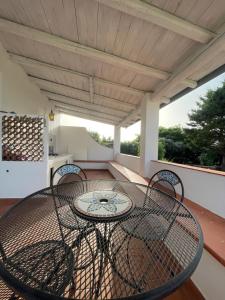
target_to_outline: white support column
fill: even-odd
[[[141,134],[140,157],[140,174],[143,176],[149,176],[150,170],[150,160],[158,160],[158,137],[159,115],[159,110],[160,102],[151,102],[151,95],[148,93],[146,93],[142,102],[141,109]]]
[[[121,128],[118,126],[114,126],[114,141],[113,145],[114,155],[114,159],[116,159],[116,155],[120,153],[120,144],[121,132]]]

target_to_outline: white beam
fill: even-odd
[[[192,40],[202,43],[206,43],[210,41],[215,35],[214,33],[208,30],[183,19],[163,10],[139,0],[96,0],[100,3],[117,10],[130,15],[136,17],[164,28],[186,37]]]
[[[186,80],[186,86],[192,88],[193,89],[197,87],[197,81],[191,80]]]
[[[158,86],[151,96],[151,101],[159,102],[164,100],[163,99],[167,98],[167,94],[176,86],[178,82],[182,82],[183,79],[188,77],[195,72],[197,72],[199,68],[207,64],[211,60],[219,54],[220,52],[225,50],[225,23],[216,31],[220,33],[212,40],[206,45],[204,45],[186,59],[176,70],[171,76],[168,80],[158,85]],[[140,110],[142,105],[138,105],[140,106],[135,110],[118,125],[122,126],[126,125],[132,117],[135,117]]]
[[[77,111],[74,109],[68,109],[58,106],[56,106],[56,108],[59,112],[64,113],[70,115],[74,115],[74,116],[86,119],[91,120],[108,124],[112,125],[116,125],[118,123],[115,121],[113,121],[102,117],[100,118],[93,115],[89,113],[85,113],[83,112]]]
[[[137,74],[146,76],[155,77],[159,79],[166,80],[170,75],[168,72],[134,62],[128,60],[90,47],[86,46],[80,44],[39,30],[26,26],[0,18],[0,31],[6,32],[34,41],[39,42],[43,44],[55,47],[59,49],[96,60],[114,66],[130,71],[134,72]]]
[[[153,77],[163,80],[169,79],[170,73],[162,70],[140,64],[96,49],[94,48],[88,47],[80,44],[39,30],[0,18],[0,31],[7,32],[30,40],[35,41],[51,46],[55,47],[59,49],[90,58],[113,66],[122,68],[129,71],[135,72],[136,74]],[[189,79],[185,79],[183,83],[189,85]]]
[[[119,123],[119,126],[122,127],[127,127],[127,126],[132,120],[138,118],[136,117],[140,114],[141,108],[141,103],[138,108],[134,109],[129,115],[128,113],[128,116],[123,119],[121,123]]]
[[[86,102],[90,102],[90,96],[89,92],[61,84],[57,83],[47,80],[30,76],[29,76],[39,87],[40,89],[62,95],[68,96],[68,94],[70,95],[74,95],[74,97]],[[135,105],[128,103],[112,98],[107,97],[100,95],[95,94],[94,96],[93,94],[94,100],[94,102],[97,104],[101,102],[101,106],[102,105],[106,107],[111,108],[119,107],[121,111],[125,111],[126,112],[136,107]]]
[[[14,62],[18,63],[23,66],[27,67],[31,67],[40,70],[47,71],[60,72],[61,74],[65,73],[68,77],[68,75],[73,79],[77,80],[84,79],[89,80],[90,75],[88,74],[75,71],[54,65],[43,62],[26,57],[19,55],[11,53],[9,53],[11,58]],[[117,91],[121,92],[137,97],[143,97],[145,92],[129,87],[120,84],[94,77],[93,80],[95,85],[97,86],[101,86],[105,88],[111,88]]]
[[[110,115],[93,110],[91,110],[84,108],[79,107],[75,105],[74,106],[69,104],[55,103],[57,107],[60,107],[65,109],[74,110],[78,112],[97,117],[100,119],[102,118],[103,119],[115,122],[116,123],[118,123],[121,119],[121,118],[111,115]],[[54,100],[53,101],[54,103]]]
[[[167,104],[171,103],[170,102],[170,98],[165,97],[162,97],[161,101],[160,99],[160,103]]]
[[[41,90],[48,98],[49,100],[53,100],[59,103],[78,107],[96,111],[97,112],[101,112],[108,115],[109,116],[121,117],[121,118],[127,115],[125,112],[116,109],[108,108],[107,108],[103,106],[88,102],[83,101],[79,99],[67,96],[57,94],[43,90]]]
[[[162,97],[166,96],[169,91],[175,86],[176,86],[178,82],[182,82],[183,79],[189,76],[199,70],[199,68],[207,64],[211,60],[215,57],[216,58],[218,53],[225,49],[225,24],[223,24],[219,30],[220,33],[212,40],[206,45],[204,45],[186,59],[176,70],[169,79],[161,84],[159,84],[155,91],[152,94],[152,101],[159,101]]]

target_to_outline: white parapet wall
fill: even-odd
[[[74,160],[100,161],[113,160],[113,149],[105,147],[97,143],[90,135],[85,128],[80,127],[64,126],[60,126],[58,132],[56,139],[57,147],[59,153],[69,153],[73,155]]]
[[[122,165],[126,167],[139,174],[140,168],[140,157],[120,153],[116,155],[116,161]]]
[[[164,169],[168,169],[178,174],[182,181],[184,186],[185,197],[218,215],[225,218],[225,173],[214,171],[209,171],[206,169],[197,168],[188,166],[171,163],[160,161],[151,161],[151,167],[149,171],[149,177],[155,173],[160,170]]]

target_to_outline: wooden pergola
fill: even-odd
[[[115,125],[115,153],[119,149],[119,128],[129,126],[138,120],[142,119],[142,156],[149,155],[143,161],[143,165],[147,166],[146,160],[153,159],[157,156],[157,142],[158,112],[161,104],[169,104],[171,97],[188,88],[195,88],[201,79],[223,65],[225,57],[225,3],[221,0],[74,0],[19,0],[0,0],[0,39],[13,61],[20,64],[28,75],[48,98],[59,112]]]

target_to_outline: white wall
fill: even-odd
[[[63,126],[59,126],[59,133],[57,137],[57,148],[60,153],[69,153],[73,155],[74,160],[113,160],[113,149],[102,146],[95,141],[93,139],[89,134],[85,128],[77,127]]]
[[[47,142],[48,136],[47,138],[48,132],[47,127],[44,127],[43,139],[44,149],[44,156],[42,161],[2,161],[2,149],[0,146],[0,198],[22,198],[36,191],[46,187],[48,185],[47,172],[48,153],[47,148],[48,144]],[[2,115],[0,112],[0,141],[2,137],[1,125],[2,123]]]
[[[10,60],[9,56],[0,43],[0,110],[11,112],[15,112],[20,115],[36,115],[43,116],[49,113],[49,101],[40,91],[38,87],[33,84],[21,67]],[[41,162],[33,162],[9,161],[11,162],[1,161],[1,154],[0,157],[0,198],[20,198],[46,186],[47,182],[47,130],[45,130],[45,159]]]
[[[168,169],[175,172],[181,179],[184,185],[185,197],[209,210],[222,217],[225,218],[225,177],[219,174],[213,173],[208,173],[205,169],[199,170],[194,169],[186,167],[183,165],[180,166],[176,164],[160,161],[151,161],[148,176],[149,178],[154,174],[160,170],[164,169]],[[132,156],[123,154],[116,155],[116,161],[134,171],[138,174],[140,163],[140,158]]]
[[[185,166],[181,166],[175,165],[171,163],[164,163],[161,161],[151,161],[151,167],[149,171],[149,177],[158,171],[162,169],[168,169],[173,171],[178,174],[182,181],[184,186],[185,197],[198,204],[204,207],[218,215],[225,218],[225,176],[217,174],[207,173],[204,169],[200,171],[188,168],[185,168]]]
[[[20,66],[9,59],[9,56],[0,43],[0,70],[1,74],[0,79],[0,110],[3,110],[9,112],[13,111],[19,114],[43,115],[49,112],[49,102],[46,96],[43,95],[35,84],[31,82],[29,78]]]
[[[121,153],[116,155],[116,161],[122,165],[132,170],[137,173],[139,173],[140,169],[140,157],[124,154]]]
[[[204,249],[202,257],[198,266],[191,278],[202,294],[205,298],[207,300],[224,300],[225,298],[225,267],[216,260],[209,252]]]

